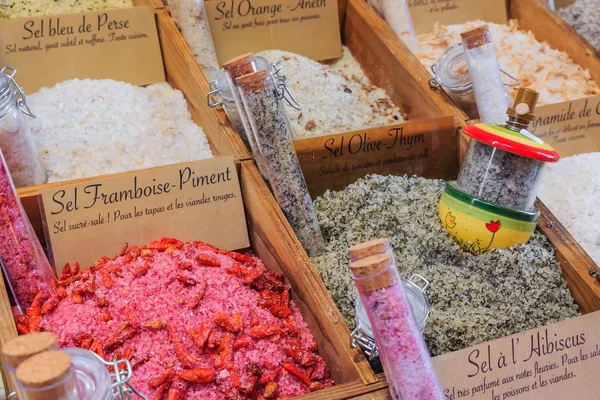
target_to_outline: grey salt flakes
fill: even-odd
[[[327,192],[315,201],[316,211],[328,246],[323,254],[312,259],[337,305],[349,326],[354,326],[354,302],[356,298],[355,288],[347,268],[349,247],[358,242],[384,236],[390,237],[402,277],[407,279],[416,272],[431,282],[428,294],[432,307],[425,335],[431,355],[438,355],[457,350],[524,330],[552,323],[578,315],[577,308],[567,287],[552,248],[543,235],[535,233],[529,243],[504,250],[494,250],[487,255],[476,256],[463,252],[442,227],[437,216],[437,207],[445,182],[417,177],[405,177],[369,175],[339,192]]]

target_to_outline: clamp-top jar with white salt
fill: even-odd
[[[479,119],[483,122],[490,123],[503,123],[505,109],[512,104],[512,99],[504,87],[511,87],[519,85],[520,81],[500,69],[497,60],[490,31],[487,24],[475,29],[461,33],[462,43],[456,43],[445,51],[431,68],[434,76],[429,82],[431,87],[441,87],[464,112],[472,119]],[[507,76],[512,82],[503,84],[501,73]]]
[[[463,132],[471,138],[468,151],[460,170],[456,183],[448,182],[440,202],[439,215],[444,227],[458,242],[465,249],[476,254],[485,253],[494,248],[505,248],[528,241],[535,229],[540,212],[533,207],[545,162],[557,162],[560,156],[551,146],[528,131],[529,124],[535,120],[535,107],[539,96],[536,91],[521,87],[515,99],[515,106],[507,109],[508,120],[504,125],[488,124],[478,124],[467,126]]]
[[[30,134],[27,124],[27,118],[35,118],[27,105],[24,91],[17,83],[14,78],[17,71],[13,68],[6,66],[0,72],[0,145],[16,187],[36,185],[47,182],[47,174],[40,160],[39,155]]]

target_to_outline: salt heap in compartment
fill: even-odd
[[[598,200],[600,196],[600,176],[597,172],[600,168],[600,152],[594,152],[563,158],[556,164],[547,166],[539,192],[539,197],[550,210],[594,260],[598,264],[600,264],[600,213],[597,208]]]
[[[578,315],[577,308],[564,280],[560,266],[549,243],[543,235],[535,233],[528,243],[507,249],[496,249],[486,254],[477,256],[464,252],[442,227],[438,215],[438,204],[445,185],[444,181],[413,177],[368,175],[338,192],[329,191],[315,201],[315,206],[327,247],[323,254],[312,259],[335,302],[350,327],[354,327],[354,307],[356,291],[348,270],[348,248],[354,244],[380,237],[389,237],[392,245],[402,278],[407,279],[413,274],[418,274],[429,280],[431,284],[427,291],[431,305],[431,311],[424,334],[431,355],[439,355],[532,328],[554,323]]]
[[[444,26],[435,24],[433,32],[419,35],[420,50],[416,55],[431,73],[431,67],[450,46],[461,42],[460,33],[471,30],[484,24],[489,26],[492,36],[500,68],[521,80],[520,87],[527,87],[537,91],[540,95],[538,105],[555,103],[577,99],[596,94],[600,94],[600,87],[592,79],[589,72],[573,62],[567,53],[552,49],[546,42],[538,42],[532,32],[519,30],[517,20],[511,20],[507,25],[492,23],[477,20],[461,24]],[[519,87],[512,87],[514,97]]]
[[[567,7],[563,8],[557,10],[557,13],[595,48],[600,51],[600,0],[576,0]]]
[[[328,369],[323,360],[317,353],[317,345],[297,306],[290,299],[290,286],[284,283],[282,274],[268,272],[258,258],[234,252],[223,251],[202,242],[183,242],[173,239],[160,239],[143,248],[125,246],[114,259],[105,258],[87,270],[80,270],[77,264],[65,267],[50,297],[41,291],[25,316],[16,316],[19,333],[41,330],[56,333],[60,347],[84,347],[96,352],[106,359],[128,358],[133,366],[132,385],[151,398],[176,398],[214,400],[226,398],[263,399],[288,398],[331,386]]]
[[[134,6],[131,0],[5,0],[6,5],[0,5],[0,18],[22,18],[62,14],[77,13],[91,11],[100,11],[113,9],[130,8]]]
[[[326,135],[399,123],[407,119],[394,104],[383,89],[371,85],[368,79],[348,48],[344,47],[342,57],[327,65],[293,53],[277,50],[269,50],[257,54],[274,63],[282,60],[282,72],[286,77],[285,83],[302,110],[297,110],[286,102],[286,107],[296,134],[298,138]]]
[[[166,83],[153,84],[144,88],[112,80],[75,79],[60,83],[51,88],[45,88],[27,97],[28,104],[37,117],[31,121],[31,134],[37,146],[43,164],[50,173],[49,182],[75,179],[211,158],[212,152],[203,130],[193,122],[183,94]]]

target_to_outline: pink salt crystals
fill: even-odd
[[[64,268],[51,297],[43,301],[39,329],[54,332],[61,347],[80,347],[92,350],[109,360],[113,357],[130,359],[133,369],[132,384],[151,399],[163,400],[169,398],[208,400],[233,399],[282,399],[300,395],[332,385],[327,366],[317,352],[316,343],[297,307],[290,299],[290,286],[284,283],[282,274],[269,272],[258,258],[234,252],[223,251],[202,242],[183,242],[173,239],[160,239],[143,248],[125,246],[114,259],[104,258],[86,271],[75,264]]]
[[[390,391],[394,399],[413,400],[441,400],[445,398],[426,346],[412,313],[390,249],[383,253],[362,258],[352,262],[350,266],[354,281],[371,323]]]
[[[53,270],[49,264],[47,259],[24,211],[7,167],[4,157],[0,152],[1,157],[0,170],[0,256],[4,263],[8,279],[15,292],[16,299],[24,309],[30,306],[34,298],[39,291],[50,291],[50,280],[55,277]]]

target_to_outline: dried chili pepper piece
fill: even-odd
[[[258,324],[260,325],[253,326],[250,331],[250,336],[255,339],[267,338],[267,337],[279,334],[281,333],[281,328],[275,325],[267,324]]]
[[[178,371],[177,376],[186,381],[196,383],[208,384],[214,381],[215,377],[215,371],[210,368],[196,368],[188,370]]]
[[[175,378],[172,383],[167,394],[167,400],[183,400],[186,398],[187,386],[188,386],[187,382],[179,378]]]
[[[272,382],[267,383],[264,390],[263,397],[266,399],[272,399],[276,397],[277,396],[277,392],[278,386],[276,382],[270,381]]]
[[[242,283],[246,285],[250,285],[258,278],[266,272],[265,266],[259,265],[254,268],[248,272],[248,273],[244,278],[242,282]]]
[[[171,369],[167,369],[162,372],[158,377],[153,378],[148,381],[148,384],[152,387],[157,387],[163,385],[171,380],[174,375],[175,371]]]
[[[164,320],[161,318],[155,318],[157,319],[150,320],[144,323],[142,327],[152,330],[157,330],[162,328],[165,324]]]
[[[184,274],[180,274],[177,276],[177,280],[185,286],[193,286],[197,284],[197,281],[193,278]]]
[[[170,324],[167,327],[172,344],[173,342],[175,354],[180,363],[186,368],[193,368],[196,363],[194,359],[188,354],[184,348],[181,339],[177,335],[174,329]]]
[[[99,314],[99,319],[104,322],[108,322],[112,320],[112,314],[108,311],[101,311]]]
[[[156,250],[162,252],[166,251],[170,247],[177,249],[181,249],[183,247],[184,243],[176,239],[170,238],[160,238],[153,241],[147,248],[152,250]]]
[[[46,300],[42,306],[41,310],[41,314],[43,315],[49,312],[54,310],[58,305],[59,304],[59,300],[56,295],[52,295]]]
[[[235,333],[241,332],[243,329],[242,315],[238,313],[231,315],[223,311],[219,311],[214,314],[213,318],[216,324],[221,327],[227,331]]]
[[[284,362],[283,367],[287,372],[296,377],[302,382],[306,384],[306,385],[310,385],[311,383],[310,378],[299,367],[290,362]]]
[[[207,322],[202,322],[197,329],[190,328],[190,334],[195,345],[201,350],[203,349],[208,339],[211,332],[211,325]]]
[[[207,284],[206,282],[201,282],[200,284],[196,286],[196,291],[190,298],[187,303],[187,307],[190,309],[195,309],[200,303],[204,297],[206,292]]]
[[[234,349],[246,348],[251,346],[253,339],[249,336],[241,336],[234,341],[234,346],[233,344]]]
[[[216,258],[209,255],[204,254],[200,254],[196,256],[196,260],[199,264],[203,266],[214,267],[220,267],[221,265],[220,261]]]

